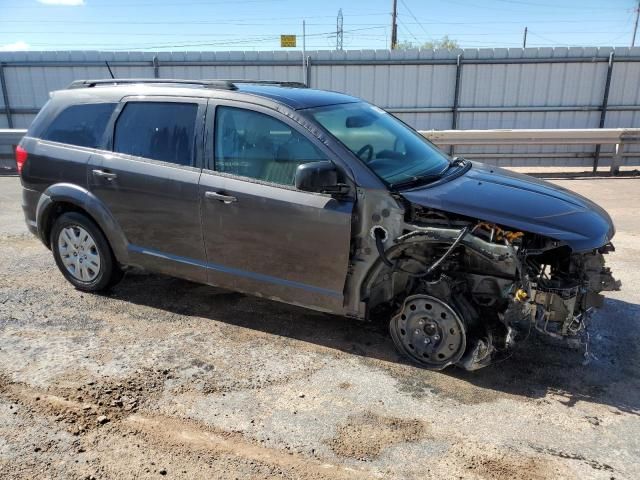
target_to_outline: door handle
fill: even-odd
[[[101,177],[110,180],[117,178],[117,174],[98,169],[93,169],[92,172],[94,176]]]
[[[226,204],[237,202],[237,198],[233,196],[227,195],[212,191],[206,191],[205,193],[205,197],[209,199],[214,199],[222,202]]]

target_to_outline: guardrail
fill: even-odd
[[[17,145],[20,141],[22,137],[27,133],[27,129],[0,129],[0,145]]]
[[[0,129],[0,174],[5,173],[11,173],[15,172],[15,163],[13,150],[14,146],[18,144],[27,131],[26,129]]]
[[[438,146],[478,146],[495,145],[499,146],[510,145],[595,145],[593,172],[596,172],[601,154],[599,146],[604,145],[615,145],[611,163],[611,174],[618,173],[626,145],[633,143],[640,143],[640,128],[595,128],[591,129],[518,129],[480,130],[428,130],[419,132]],[[484,153],[482,154],[466,154],[470,158],[489,158],[542,157],[546,156],[559,157],[565,156],[575,158],[578,154],[569,154],[565,155],[537,153],[524,154],[520,153]]]
[[[498,130],[425,130],[418,132],[439,146],[478,146],[495,145],[499,146],[510,145],[616,145],[611,162],[611,174],[618,173],[626,144],[640,143],[640,128],[598,128],[596,129],[532,129]],[[27,129],[0,129],[0,147],[17,145]],[[534,153],[530,154],[512,153],[504,153],[484,154],[468,154],[468,158],[491,158],[520,157],[524,155],[536,156],[560,156],[556,154]],[[597,170],[600,153],[598,148],[595,153],[593,172]],[[13,158],[12,153],[0,153],[0,158]]]

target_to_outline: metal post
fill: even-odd
[[[525,26],[524,30],[523,41],[523,49],[526,48],[527,39],[528,27]]]
[[[154,78],[160,78],[159,71],[159,61],[157,57],[158,56],[154,56],[152,61],[154,72]]]
[[[611,164],[610,171],[611,175],[617,175],[619,172],[620,165],[622,161],[623,157],[624,149],[624,143],[621,138],[620,143],[616,144],[615,147],[614,153],[611,160]]]
[[[0,82],[2,86],[2,93],[4,104],[4,112],[6,116],[7,120],[7,124],[9,128],[13,128],[13,120],[11,115],[11,111],[6,81],[4,73],[4,64],[0,61]]]
[[[306,78],[305,85],[308,87],[310,87],[310,80],[311,76],[310,73],[311,67],[310,60],[310,56],[307,56],[306,59]]]
[[[605,84],[599,123],[599,128],[604,128],[608,104],[608,101],[614,61],[614,54],[615,53],[611,52],[609,58],[607,70],[607,74]],[[601,145],[597,145],[594,152],[593,175],[597,172],[600,156],[601,150]]]
[[[303,32],[302,55],[302,80],[305,85],[307,84],[306,63],[306,24],[305,20],[303,20],[302,25]]]
[[[462,54],[458,54],[456,62],[456,67],[454,93],[453,105],[452,110],[452,130],[457,129],[458,120],[458,116],[459,100],[461,84],[462,64]],[[450,155],[453,156],[454,152],[454,145],[450,145]]]

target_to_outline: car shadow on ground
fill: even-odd
[[[412,365],[397,354],[385,326],[360,322],[342,317],[319,313],[281,303],[164,276],[147,274],[131,274],[109,293],[110,297],[183,315],[201,317],[278,336],[306,342],[400,367],[399,373],[428,387],[430,383],[442,384],[442,376],[477,387],[481,391],[491,390],[495,392],[534,399],[543,398],[550,392],[570,407],[581,401],[607,405],[623,412],[640,415],[640,345],[636,342],[640,335],[640,305],[607,298],[604,308],[595,315],[590,329],[589,362],[585,364],[584,350],[573,350],[553,343],[535,334],[515,350],[510,358],[475,372],[470,372],[451,367],[441,372],[431,372]]]

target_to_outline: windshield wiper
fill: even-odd
[[[391,189],[399,189],[410,188],[414,187],[440,179],[444,173],[443,171],[442,173],[418,176],[414,176],[408,179],[403,181],[390,184]]]
[[[427,183],[441,179],[448,171],[455,167],[460,167],[464,168],[470,165],[468,161],[462,157],[455,157],[449,163],[446,168],[437,174],[419,175],[400,182],[390,184],[390,187],[394,189],[399,189],[412,188]]]

